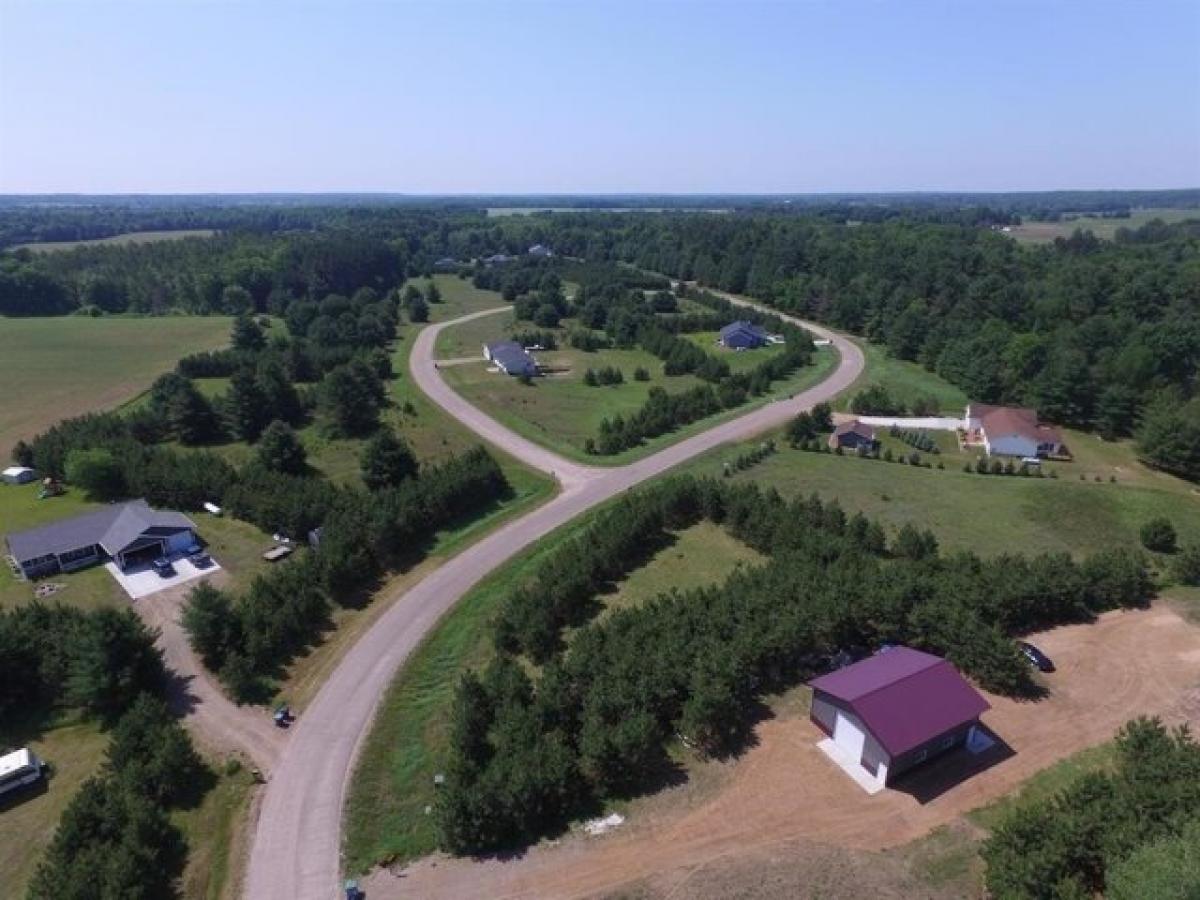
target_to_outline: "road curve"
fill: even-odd
[[[246,874],[244,896],[258,900],[329,900],[337,896],[342,811],[357,753],[368,732],[377,706],[401,664],[447,611],[480,580],[515,555],[580,514],[631,487],[721,444],[746,438],[783,423],[802,410],[829,399],[851,385],[866,365],[861,349],[843,336],[811,323],[783,317],[832,342],[841,356],[837,368],[821,383],[786,400],[777,400],[619,469],[580,466],[515,434],[453,392],[442,380],[433,359],[434,342],[441,328],[506,309],[501,307],[425,328],[416,338],[410,364],[413,380],[438,404],[473,431],[529,465],[556,476],[564,488],[553,500],[500,528],[451,559],[399,598],[347,653],[293,728],[264,791]]]

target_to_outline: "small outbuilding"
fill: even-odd
[[[518,342],[509,340],[489,343],[484,345],[483,354],[486,359],[492,362],[504,373],[513,376],[527,376],[532,377],[538,374],[537,363],[531,354]]]
[[[812,680],[811,720],[829,737],[818,746],[868,791],[874,792],[890,784],[899,774],[954,748],[969,743],[980,723],[978,718],[991,706],[946,659],[905,647],[895,647]]]
[[[878,445],[875,428],[857,419],[837,425],[828,438],[828,446],[833,449],[844,449],[857,450],[864,447],[867,451],[873,451]]]
[[[0,480],[8,484],[23,484],[33,482],[36,478],[36,474],[35,470],[29,467],[21,466],[11,466],[0,472]]]
[[[727,325],[720,330],[719,343],[726,348],[737,350],[754,349],[764,346],[768,341],[768,336],[762,328],[747,321],[739,320]]]

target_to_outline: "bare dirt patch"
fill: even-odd
[[[889,790],[870,798],[830,764],[815,747],[821,733],[804,718],[765,719],[756,730],[757,743],[733,767],[725,784],[704,802],[690,805],[683,796],[671,809],[659,804],[610,835],[595,839],[574,835],[535,847],[517,859],[476,861],[428,858],[398,873],[376,872],[367,885],[371,897],[582,897],[629,890],[631,896],[718,896],[701,892],[721,883],[716,873],[733,871],[783,852],[808,853],[815,864],[853,858],[837,851],[865,853],[873,860],[882,851],[900,847],[1015,789],[1031,774],[1068,755],[1108,739],[1127,720],[1140,714],[1157,715],[1169,722],[1198,719],[1195,687],[1200,681],[1200,630],[1160,605],[1150,610],[1106,614],[1096,624],[1061,627],[1037,636],[1036,641],[1055,660],[1059,671],[1046,679],[1050,695],[1040,702],[1019,702],[995,696],[984,721],[1013,751],[1009,757],[921,802],[911,793]],[[839,892],[834,883],[821,896],[891,895],[864,882]],[[771,891],[786,896],[788,879],[810,870],[798,861]],[[700,868],[705,874],[694,881],[691,874]]]

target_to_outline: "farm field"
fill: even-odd
[[[155,378],[173,368],[178,359],[191,353],[219,348],[228,343],[232,319],[228,317],[67,317],[0,319],[0,378],[6,386],[6,401],[0,408],[0,453],[5,454],[21,438],[28,439],[64,418],[119,406],[148,388]]]
[[[1040,222],[1030,221],[1011,228],[1010,236],[1022,243],[1033,244],[1044,244],[1053,242],[1058,237],[1069,238],[1076,229],[1089,230],[1098,238],[1112,240],[1120,227],[1134,229],[1158,218],[1168,224],[1181,221],[1200,218],[1200,209],[1148,208],[1134,210],[1128,218],[1107,218],[1085,215],[1066,221],[1056,222]]]
[[[213,236],[217,232],[211,229],[179,230],[131,232],[102,238],[73,241],[35,242],[15,245],[7,249],[11,251],[26,249],[34,253],[44,253],[76,249],[80,247],[112,244],[116,245],[149,243],[161,241],[180,240],[190,238],[205,238]]]

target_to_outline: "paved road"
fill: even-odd
[[[415,340],[410,366],[415,381],[433,400],[475,432],[521,460],[556,477],[563,489],[552,501],[507,524],[453,558],[399,598],[353,646],[292,729],[263,796],[246,877],[245,896],[258,900],[330,900],[337,895],[342,810],[357,753],[367,734],[378,703],[402,663],[437,622],[477,582],[525,548],[587,510],[629,488],[721,444],[751,437],[846,389],[865,367],[861,350],[849,340],[816,325],[792,320],[834,343],[841,357],[838,366],[822,383],[787,400],[775,401],[622,468],[600,468],[574,464],[510,431],[445,386],[433,361],[433,349],[437,334],[443,327],[509,309],[505,306],[425,328]]]

